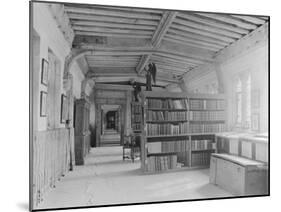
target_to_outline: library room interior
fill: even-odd
[[[35,209],[93,206],[231,197],[268,195],[269,191],[268,179],[269,174],[268,103],[269,94],[268,85],[268,47],[269,17],[244,15],[211,13],[157,9],[42,2],[31,2],[31,23],[30,27],[31,45],[30,53],[31,59],[30,79],[31,101],[31,129],[30,146],[31,166],[30,205]]]

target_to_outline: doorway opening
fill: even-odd
[[[102,105],[101,108],[101,127],[101,146],[120,146],[121,144],[121,118],[120,120],[121,114],[121,106],[119,105]]]

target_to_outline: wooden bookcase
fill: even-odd
[[[208,95],[181,93],[158,92],[148,91],[142,92],[143,120],[143,125],[141,149],[141,167],[143,171],[152,173],[160,171],[174,170],[186,168],[205,167],[209,166],[211,153],[215,152],[215,133],[225,131],[225,107],[223,95]]]
[[[142,108],[142,103],[140,102],[132,102],[131,105],[131,123],[132,129],[134,133],[141,133],[143,125],[143,121]]]

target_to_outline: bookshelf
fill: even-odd
[[[132,102],[131,105],[131,123],[132,129],[134,133],[141,133],[143,124],[142,119],[143,115],[142,117],[142,103],[140,102]]]
[[[171,170],[176,170],[186,168],[200,168],[209,166],[211,154],[215,152],[215,133],[221,132],[225,131],[225,104],[223,95],[207,95],[180,93],[144,91],[142,94],[143,120],[143,126],[141,148],[141,167],[144,172],[152,173]]]

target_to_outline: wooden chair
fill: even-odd
[[[140,145],[141,139],[140,135],[136,134],[131,135],[125,136],[124,136],[123,153],[123,160],[127,159],[131,159],[133,163],[136,157],[136,154],[139,150],[140,152]],[[130,155],[127,155],[125,150],[128,149],[130,150]]]

